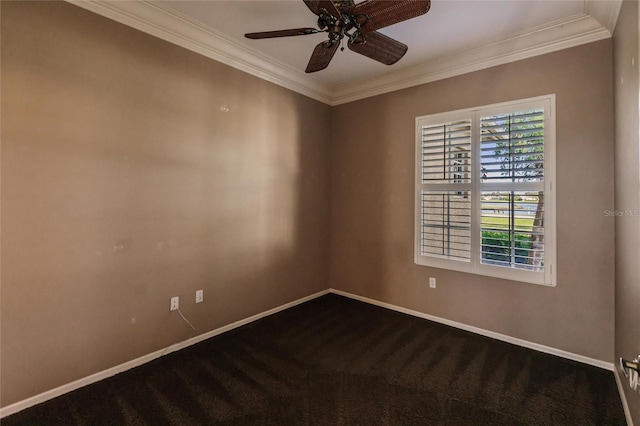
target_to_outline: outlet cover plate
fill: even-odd
[[[176,296],[171,298],[170,307],[170,311],[174,311],[179,309],[179,297]]]

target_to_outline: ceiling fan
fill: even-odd
[[[428,13],[430,6],[430,0],[366,0],[356,5],[354,0],[303,0],[306,5],[318,18],[318,28],[301,28],[273,31],[250,33],[244,35],[250,39],[259,39],[294,36],[313,34],[323,32],[328,33],[328,40],[319,43],[314,50],[305,71],[309,73],[319,71],[327,67],[341,43],[342,39],[346,36],[348,40],[348,49],[387,65],[392,65],[402,58],[408,49],[406,45],[375,30]]]

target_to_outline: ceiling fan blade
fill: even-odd
[[[323,69],[327,67],[339,46],[339,41],[325,41],[318,44],[315,48],[310,59],[305,72],[310,73],[318,71]]]
[[[348,43],[348,48],[353,51],[387,65],[391,65],[395,63],[404,56],[408,48],[406,45],[383,34],[376,31],[361,33],[359,37],[365,38],[363,43],[353,43],[350,39]]]
[[[363,16],[364,23],[362,23],[361,31],[373,31],[400,22],[425,14],[430,10],[430,0],[402,0],[398,1],[380,0],[367,0],[350,8],[349,13],[356,17]]]
[[[303,0],[309,9],[315,14],[319,16],[325,11],[332,15],[338,19],[341,17],[340,13],[338,9],[332,0]]]
[[[260,39],[282,37],[296,36],[303,35],[314,34],[322,31],[314,28],[298,28],[296,29],[292,29],[272,31],[249,33],[245,34],[245,37],[251,39]]]
[[[304,2],[311,11],[313,13],[319,16],[321,12],[321,8],[319,6],[320,1],[318,0],[303,0]]]

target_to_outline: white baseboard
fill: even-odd
[[[630,411],[624,390],[623,384],[626,380],[619,377],[619,369],[615,367],[614,371],[614,375],[620,396],[622,403],[626,419],[628,426],[634,426]]]
[[[291,302],[213,330],[154,352],[72,382],[4,407],[0,408],[0,419],[56,397],[131,369],[149,362],[160,357],[195,344],[215,336],[300,304],[327,294],[330,290],[325,290]]]
[[[554,348],[527,341],[465,324],[453,321],[383,302],[335,289],[328,289],[294,301],[238,321],[162,349],[70,383],[50,390],[7,406],[0,408],[0,419],[56,397],[131,369],[149,362],[162,356],[190,346],[223,333],[292,307],[327,294],[332,293],[417,317],[429,320],[488,337],[503,341],[527,348],[554,355],[613,371],[616,379],[629,425],[633,426],[629,410],[619,378],[613,364]]]
[[[330,292],[336,294],[378,306],[421,318],[426,319],[470,332],[506,342],[545,353],[555,355],[608,370],[614,371],[614,367],[613,363],[603,361],[547,346],[520,339],[510,336],[472,326],[409,309],[361,296],[335,289],[330,289]]]

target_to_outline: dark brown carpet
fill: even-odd
[[[530,350],[334,295],[327,295],[206,341],[98,383],[91,385],[3,419],[1,425],[209,425],[538,425],[625,425],[624,415],[612,372]]]

